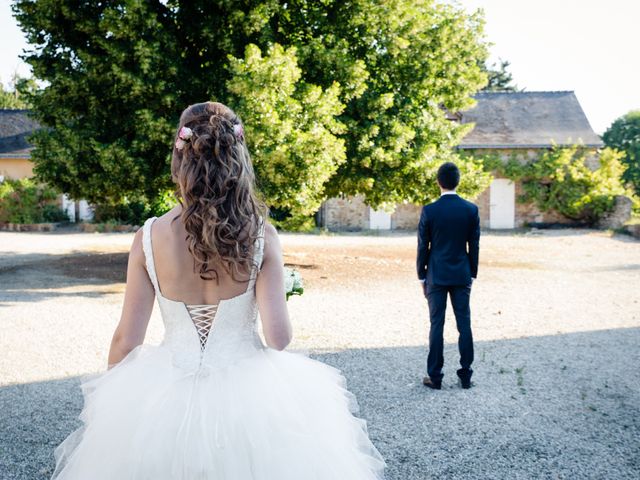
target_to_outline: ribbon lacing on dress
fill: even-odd
[[[202,352],[204,351],[209,333],[211,329],[218,307],[217,303],[216,305],[186,305],[186,307],[197,331],[199,338]]]

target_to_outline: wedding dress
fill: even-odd
[[[265,346],[258,335],[255,283],[263,253],[263,236],[256,241],[253,270],[246,292],[215,305],[189,305],[162,296],[156,275],[150,231],[155,217],[146,221],[143,228],[143,246],[148,274],[154,287],[165,328],[165,336],[160,346],[139,345],[112,369],[84,378],[81,386],[85,402],[80,418],[84,424],[55,449],[56,468],[52,478],[58,480],[366,480],[383,478],[384,461],[368,438],[365,421],[353,416],[356,406],[354,397],[345,389],[345,381],[338,370],[302,355],[272,349]]]

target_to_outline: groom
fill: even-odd
[[[430,318],[429,351],[427,365],[428,376],[423,379],[424,386],[434,389],[440,390],[443,375],[442,370],[444,362],[443,351],[443,333],[447,296],[451,299],[459,336],[460,367],[457,371],[461,387],[467,389],[471,387],[472,365],[474,355],[469,306],[472,281],[476,278],[478,269],[480,226],[477,206],[459,197],[456,193],[460,178],[460,172],[455,164],[448,162],[440,166],[437,175],[437,180],[441,190],[441,197],[435,202],[423,207],[418,229],[417,273],[428,303]]]

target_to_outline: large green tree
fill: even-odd
[[[337,81],[345,91],[342,98],[347,107],[339,119],[345,124],[346,161],[328,184],[328,193],[363,194],[368,202],[374,206],[406,200],[423,203],[432,198],[426,186],[433,182],[433,172],[443,160],[451,158],[450,150],[468,129],[447,119],[446,112],[463,110],[474,104],[470,96],[486,83],[486,76],[478,66],[478,59],[485,59],[487,52],[482,40],[483,22],[479,14],[469,15],[459,8],[427,0],[391,0],[381,1],[361,0],[350,2],[325,2],[330,8],[322,7],[323,2],[301,2],[312,6],[303,20],[300,10],[288,20],[296,29],[302,65],[312,82],[325,86]]]
[[[624,166],[623,180],[631,184],[637,195],[640,195],[640,110],[632,111],[621,117],[615,120],[603,135],[603,141],[609,147],[617,149],[623,153],[622,162]]]
[[[451,150],[468,128],[447,119],[447,112],[462,110],[473,105],[472,95],[487,82],[482,66],[487,56],[481,16],[429,0],[261,0],[168,0],[114,0],[102,2],[78,2],[74,0],[16,0],[13,10],[32,47],[24,56],[37,78],[46,81],[46,87],[33,99],[34,109],[45,128],[35,138],[36,173],[74,196],[98,202],[116,203],[139,197],[153,200],[169,187],[169,156],[174,126],[181,110],[188,104],[209,99],[222,101],[237,109],[245,121],[259,181],[268,203],[299,216],[312,212],[326,195],[361,193],[372,206],[404,200],[423,202],[432,198],[434,172],[441,160],[454,158]],[[472,196],[486,179],[470,176],[465,187]],[[459,161],[464,170],[479,172],[474,163]]]
[[[177,47],[171,32],[175,27],[171,12],[159,2],[78,2],[70,0],[15,1],[13,9],[32,47],[23,57],[32,67],[34,76],[48,83],[32,100],[34,113],[45,127],[32,138],[36,147],[32,155],[37,175],[76,198],[84,198],[97,203],[115,204],[141,197],[151,199],[168,187],[167,168],[168,148],[179,103],[175,89],[179,72]]]

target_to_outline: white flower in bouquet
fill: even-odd
[[[300,274],[297,270],[288,267],[284,267],[284,282],[286,298],[288,300],[290,296],[297,295],[302,295],[304,291],[304,287],[302,278]]]

